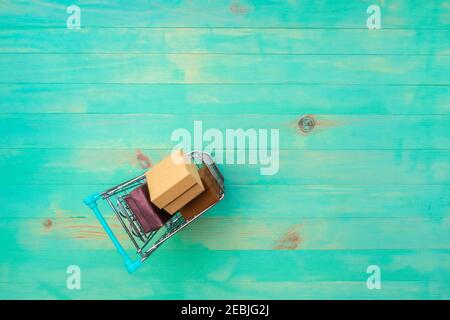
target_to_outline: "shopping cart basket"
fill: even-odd
[[[129,192],[147,182],[146,181],[145,173],[132,179],[107,190],[103,192],[94,194],[84,199],[84,203],[92,210],[107,234],[124,260],[128,272],[133,272],[139,268],[142,264],[155,250],[176,233],[191,223],[204,213],[219,202],[217,202],[187,221],[179,212],[172,216],[161,229],[145,233],[138,220],[128,206],[125,199]],[[132,261],[114,233],[105,220],[97,205],[97,200],[105,199],[115,214],[118,220],[133,244],[137,252],[137,258]],[[224,179],[218,168],[208,153],[195,151],[188,154],[191,159],[199,168],[206,166],[218,184],[220,189],[219,201],[223,199],[224,195]]]

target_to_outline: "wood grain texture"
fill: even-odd
[[[205,28],[137,28],[83,28],[76,31],[58,28],[32,29],[0,29],[0,41],[4,45],[0,49],[0,53],[16,52],[25,53],[154,53],[177,54],[185,53],[210,54],[295,54],[310,55],[315,54],[324,55],[328,54],[347,55],[450,55],[447,44],[450,39],[450,32],[446,30],[437,30],[433,32],[425,30],[401,30],[383,29],[375,31],[366,29],[338,29],[331,31],[327,29],[303,29]]]
[[[0,299],[178,299],[364,299],[448,299],[450,290],[450,7],[447,1],[404,0],[388,1],[288,1],[204,0],[184,1],[77,1],[81,9],[81,30],[66,29],[66,1],[5,1],[0,2],[0,203]],[[210,212],[162,246],[136,274],[128,275],[109,240],[82,200],[85,196],[108,188],[141,173],[166,155],[175,143],[169,139],[174,128],[192,129],[194,120],[202,120],[204,129],[280,129],[280,170],[275,176],[260,175],[260,165],[219,164],[226,180],[226,198]],[[82,271],[82,290],[66,289],[66,266],[78,264]],[[382,30],[366,30],[367,7],[375,3],[381,7]],[[366,267],[373,264],[382,269],[382,290],[368,290]],[[101,203],[105,216],[131,254],[131,247],[113,214]],[[297,122],[308,114],[317,124],[310,133],[301,132]],[[226,157],[238,150],[229,148],[223,151]]]
[[[0,63],[0,69],[4,70],[0,76],[0,84],[17,83],[77,83],[94,84],[98,83],[115,84],[159,84],[190,83],[260,84],[287,83],[343,84],[438,85],[450,85],[448,77],[450,70],[450,56],[360,56],[282,55],[196,54],[137,54],[133,53],[117,54],[79,54],[75,53],[65,54],[53,54],[32,53],[28,54],[3,54]],[[23,65],[28,66],[17,73],[16,69]]]
[[[217,128],[226,138],[226,129],[239,128],[245,130],[256,128],[263,130],[277,129],[282,138],[278,145],[282,149],[381,149],[401,147],[407,149],[447,149],[450,143],[450,137],[446,134],[450,128],[450,115],[421,116],[411,115],[344,115],[314,115],[316,126],[312,133],[303,133],[298,126],[298,121],[306,114],[294,115],[248,115],[240,116],[236,113],[228,115],[206,115],[186,114],[182,116],[167,114],[157,115],[153,114],[119,115],[110,114],[106,117],[102,115],[0,115],[0,142],[2,147],[33,148],[101,148],[106,146],[110,148],[126,148],[169,149],[179,142],[179,138],[171,141],[172,132],[180,127],[194,132],[194,121],[202,120],[202,133],[211,128]],[[31,134],[24,136],[23,130],[27,130]],[[204,148],[210,143],[205,139]],[[194,147],[193,137],[189,143]],[[226,147],[227,139],[222,146]],[[233,138],[229,138],[228,142],[232,142]]]
[[[0,113],[76,113],[123,114],[138,113],[186,115],[194,112],[201,115],[233,114],[237,113],[250,114],[278,114],[299,116],[303,114],[357,114],[361,115],[412,114],[432,115],[437,114],[450,114],[450,86],[438,86],[402,85],[398,86],[382,85],[314,85],[308,84],[298,85],[292,84],[252,85],[239,84],[235,85],[213,84],[150,85],[86,84],[0,84],[0,93],[3,98],[0,102]],[[62,95],[67,97],[62,103],[61,99]]]
[[[336,286],[353,293],[340,293],[341,297],[351,298],[355,292],[366,298],[396,297],[401,291],[404,298],[443,298],[448,297],[444,290],[449,281],[447,270],[450,262],[448,250],[344,250],[292,251],[288,250],[268,251],[210,251],[206,254],[200,250],[185,250],[175,252],[181,257],[176,269],[173,263],[173,251],[157,251],[153,257],[152,268],[144,268],[133,276],[123,277],[122,266],[117,263],[117,258],[112,251],[104,250],[94,252],[98,260],[92,260],[84,250],[67,250],[56,255],[54,251],[37,251],[33,257],[16,268],[15,272],[5,271],[0,281],[8,279],[15,282],[9,286],[14,289],[12,297],[31,297],[34,293],[46,298],[94,298],[98,294],[119,298],[125,296],[129,298],[167,298],[174,295],[178,298],[188,298],[213,297],[231,298],[230,293],[236,294],[235,298],[250,298],[251,290],[260,296],[272,297],[268,285],[274,286],[275,290],[284,289],[286,298],[316,298],[333,297],[336,293]],[[361,265],[379,263],[385,271],[384,289],[387,293],[364,290],[365,270],[361,270]],[[59,271],[72,262],[74,257],[79,257],[78,262],[82,268],[85,281],[81,291],[68,291],[60,284],[65,282],[65,274]],[[6,271],[15,266],[14,259],[26,259],[24,252],[17,252],[3,264]],[[113,289],[119,287],[137,286],[143,282],[150,284],[138,291],[128,290],[120,293]],[[28,271],[32,266],[50,270],[45,274],[36,274],[31,276]],[[211,289],[201,294],[192,290],[192,286],[200,289],[206,286]],[[329,272],[329,265],[334,265],[334,273]],[[159,275],[155,275],[154,268],[160,271]],[[161,276],[170,280],[162,281]],[[275,267],[279,272],[273,273]]]
[[[446,249],[450,244],[447,236],[450,230],[449,218],[321,218],[283,217],[283,212],[274,209],[270,218],[258,217],[228,217],[207,215],[165,244],[160,250],[184,250],[188,249],[219,250],[342,250],[415,249]],[[18,247],[25,250],[63,250],[81,248],[89,249],[95,256],[95,250],[106,248],[113,249],[113,245],[93,216],[88,218],[68,218],[54,219],[50,229],[42,219],[6,219],[1,222],[3,249],[10,251]],[[133,245],[114,216],[107,220],[118,238],[128,250],[134,250]],[[100,207],[104,211],[108,209],[106,205]],[[8,243],[6,239],[16,239]]]
[[[339,185],[335,183],[331,185],[278,185],[274,184],[234,185],[227,184],[227,199],[216,206],[214,210],[214,215],[229,217],[237,216],[242,217],[272,217],[276,211],[277,216],[285,218],[401,218],[445,218],[449,211],[449,203],[450,185],[383,185],[383,189],[376,185]],[[39,218],[44,225],[50,223],[53,218],[86,218],[91,216],[90,212],[80,200],[94,191],[109,188],[109,184],[102,185],[60,184],[26,184],[11,188],[7,185],[0,185],[0,199],[3,204],[3,218]],[[29,195],[26,202],[15,203],[7,200],[20,198],[23,194]],[[279,199],[279,206],[272,211],[267,210],[272,202],[272,198]],[[113,212],[105,211],[104,216],[112,216]],[[39,183],[39,181],[30,181],[30,183]]]
[[[450,150],[395,150],[280,150],[280,171],[275,175],[260,175],[260,165],[219,165],[227,178],[226,184],[240,185],[244,184],[313,185],[379,185],[382,189],[382,185],[449,185],[449,166]],[[137,158],[136,149],[71,149],[27,148],[23,149],[0,149],[0,167],[3,173],[0,185],[49,184],[66,185],[81,184],[103,184],[112,186],[143,173],[142,164]],[[155,163],[171,150],[151,150],[141,149]],[[10,170],[12,164],[21,170]]]
[[[105,0],[93,2],[80,0],[78,4],[83,8],[83,25],[87,27],[210,27],[301,28],[366,28],[367,7],[372,4],[378,4],[384,12],[383,21],[384,28],[429,29],[448,29],[448,22],[450,18],[450,9],[446,0],[440,0],[431,2],[424,0],[399,0],[394,3],[386,2],[381,0],[365,1],[339,2],[328,0],[318,2],[314,0],[300,1],[286,1],[282,0],[255,2],[245,0],[239,1],[220,0],[212,2],[207,0],[187,1],[172,0],[168,1],[159,0],[150,2],[143,0],[138,0],[131,3],[122,0],[111,3]],[[65,28],[66,9],[67,3],[60,0],[30,3],[18,3],[12,0],[2,1],[1,10],[1,26],[10,27],[56,27]],[[124,15],[124,7],[125,3],[128,7]]]

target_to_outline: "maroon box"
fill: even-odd
[[[146,183],[141,186],[135,189],[128,194],[124,199],[135,216],[141,225],[145,233],[157,230],[163,226],[172,216],[164,210],[157,207],[151,202],[148,187]]]

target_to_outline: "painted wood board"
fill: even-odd
[[[215,207],[213,215],[218,215],[226,217],[260,217],[269,218],[275,213],[267,209],[274,198],[279,200],[279,204],[276,210],[277,216],[285,218],[379,218],[445,218],[448,214],[450,185],[385,185],[381,188],[377,185],[340,185],[336,184],[324,185],[299,184],[295,185],[260,184],[248,185],[231,185],[227,182],[227,201],[223,201]],[[30,184],[12,188],[8,184],[0,185],[0,200],[3,204],[3,218],[36,218],[35,223],[38,229],[41,224],[51,225],[54,218],[84,218],[92,216],[90,212],[79,200],[94,191],[107,189],[110,185],[50,184],[39,184],[30,181]],[[20,198],[21,194],[28,194],[27,202],[12,202],[7,200]],[[112,216],[113,212],[105,211],[104,216]]]
[[[446,294],[441,292],[449,280],[447,270],[450,262],[448,250],[332,250],[302,251],[280,250],[270,251],[270,255],[265,251],[211,251],[206,255],[200,250],[185,250],[177,251],[177,255],[184,258],[175,266],[173,262],[173,255],[171,251],[160,251],[155,253],[152,262],[153,268],[144,268],[140,272],[124,278],[122,266],[116,265],[117,257],[109,250],[96,251],[97,261],[90,258],[86,252],[78,250],[69,250],[59,253],[48,251],[38,251],[31,257],[25,252],[15,252],[3,265],[3,276],[0,280],[14,280],[10,286],[13,290],[12,297],[32,297],[33,293],[48,298],[95,298],[97,294],[105,295],[110,289],[108,296],[119,298],[125,296],[131,298],[167,298],[174,294],[178,298],[212,298],[216,297],[231,298],[230,293],[236,293],[239,298],[249,297],[251,288],[260,296],[271,297],[267,285],[271,283],[276,289],[288,289],[285,298],[318,298],[333,297],[337,285],[346,291],[358,292],[362,297],[369,298],[394,297],[403,291],[403,297],[422,298],[445,298]],[[380,263],[386,272],[384,287],[389,295],[367,290],[361,285],[366,277],[366,273],[360,269],[362,264]],[[64,290],[64,285],[66,274],[59,271],[67,265],[71,264],[75,255],[80,257],[79,263],[83,270],[86,284],[83,288],[86,292]],[[137,291],[125,290],[122,294],[113,289],[119,287],[137,286],[143,282],[150,284]],[[200,294],[189,289],[193,285],[198,288],[204,286],[217,289]],[[29,275],[29,268],[47,268],[49,273]],[[154,268],[159,269],[161,275],[171,280],[164,282],[152,272]],[[14,259],[20,259],[24,261],[13,273]],[[329,265],[334,265],[334,273],[329,272]],[[351,298],[350,294],[342,293],[344,297]],[[183,273],[179,272],[177,267],[184,269]],[[175,292],[181,287],[187,290]],[[280,259],[286,263],[279,264]],[[279,272],[273,273],[275,267]]]
[[[66,29],[66,1],[17,2],[4,0],[0,5],[0,198],[4,206],[0,216],[0,298],[56,298],[60,299],[125,298],[165,299],[170,298],[367,299],[448,299],[450,290],[449,226],[450,138],[449,43],[450,7],[446,1],[277,1],[134,1],[78,1],[83,13],[81,30]],[[226,178],[227,196],[222,203],[155,253],[147,265],[134,275],[127,275],[114,248],[81,199],[88,194],[105,189],[145,171],[171,150],[170,135],[177,128],[193,129],[194,120],[201,120],[205,128],[280,129],[280,171],[274,176],[262,176],[258,165],[220,164]],[[83,270],[82,290],[68,290],[65,285],[67,265],[78,264]],[[382,30],[366,30],[367,6],[379,4],[382,14]],[[382,290],[369,290],[366,285],[368,265],[379,265],[382,271]],[[305,115],[316,121],[311,133],[300,130],[298,123]],[[114,229],[126,240],[111,212],[104,212]],[[224,156],[233,155],[240,148],[225,148]],[[166,280],[152,272],[160,269]]]
[[[331,31],[327,29],[309,29],[289,28],[285,29],[249,28],[132,28],[123,27],[112,30],[107,27],[99,28],[89,27],[74,31],[55,27],[42,29],[24,28],[13,29],[7,28],[0,30],[1,53],[28,53],[123,53],[206,54],[242,54],[255,55],[264,54],[341,55],[428,55],[449,55],[448,42],[450,38],[450,32],[444,29],[435,31],[406,29],[382,29],[377,31],[365,29],[338,29]]]
[[[116,84],[146,84],[201,83],[212,84],[216,83],[235,84],[311,83],[324,84],[369,84],[412,85],[416,84],[431,85],[449,85],[448,76],[450,69],[450,56],[373,56],[313,55],[309,56],[299,55],[281,55],[197,54],[144,54],[140,53],[108,54],[82,54],[72,53],[66,54],[42,53],[18,54],[4,53],[0,62],[0,68],[4,70],[0,76],[0,84],[19,83],[37,83]],[[19,74],[15,70],[23,65],[27,65]]]
[[[366,29],[367,7],[372,4],[377,4],[384,9],[383,24],[385,28],[428,29],[448,29],[448,22],[450,18],[450,9],[446,0],[440,0],[431,2],[422,0],[399,0],[395,2],[386,2],[381,0],[337,2],[332,0],[326,0],[318,2],[314,0],[300,1],[285,1],[281,0],[256,2],[244,0],[240,1],[219,0],[212,3],[207,0],[187,1],[171,0],[167,1],[161,0],[149,2],[144,0],[138,0],[131,3],[124,1],[117,1],[113,3],[106,0],[93,2],[80,0],[79,5],[85,7],[84,20],[83,24],[87,27],[203,27],[209,27],[300,28],[335,28],[339,29],[352,28]],[[10,27],[56,27],[65,28],[67,2],[60,0],[54,0],[43,3],[18,3],[12,0],[2,1],[1,12],[1,26]],[[125,15],[123,10],[125,3],[128,7]]]
[[[235,114],[276,114],[300,116],[306,114],[329,114],[340,115],[344,114],[373,115],[399,114],[410,115],[418,114],[425,115],[450,114],[450,86],[416,85],[365,85],[283,84],[234,84],[180,84],[176,85],[146,84],[97,84],[1,84],[0,91],[2,98],[0,102],[0,114],[34,113],[131,114],[166,114],[170,109],[170,114],[183,115],[193,112],[200,115]],[[61,95],[69,97],[62,102]]]
[[[205,134],[211,127],[220,130],[223,139],[217,143],[217,149],[229,148],[229,149],[240,148],[237,141],[236,130],[241,129],[245,135],[249,129],[248,139],[259,142],[266,141],[269,148],[273,137],[271,132],[275,129],[282,138],[278,144],[280,149],[389,149],[401,147],[407,149],[445,149],[450,143],[450,137],[446,134],[450,129],[450,115],[332,115],[314,115],[315,126],[313,132],[304,132],[299,128],[298,123],[304,115],[248,115],[240,116],[236,113],[228,115],[205,115],[187,114],[182,116],[169,114],[156,115],[150,114],[122,115],[124,114],[94,115],[0,115],[0,142],[4,148],[12,147],[23,148],[127,148],[143,148],[169,149],[182,141],[190,149],[195,148],[193,134],[199,134],[204,148],[215,141],[211,138],[205,138]],[[175,130],[183,128],[190,131],[189,137],[181,139],[178,135],[172,135]],[[259,135],[260,130],[267,130],[268,134],[263,140]],[[27,130],[31,134],[23,136],[23,130]],[[258,128],[255,135],[251,134],[254,128]],[[201,124],[195,125],[195,121],[201,121]]]
[[[239,185],[271,184],[284,185],[403,185],[449,185],[449,163],[450,153],[448,149],[436,150],[388,150],[281,150],[279,172],[275,175],[260,175],[261,165],[220,165],[221,170],[227,178],[226,184]],[[55,184],[59,185],[88,184],[101,184],[113,186],[145,172],[142,168],[157,161],[169,153],[170,149],[151,150],[143,149],[66,149],[27,148],[23,149],[0,149],[0,167],[3,173],[0,185],[24,185],[26,180],[30,184]],[[11,171],[12,164],[21,170]]]
[[[449,218],[321,218],[283,217],[283,211],[274,210],[272,217],[251,217],[207,215],[169,241],[157,250],[183,250],[187,249],[220,250],[266,250],[279,249],[302,250],[326,250],[331,249],[340,250],[417,249],[446,249],[450,243],[447,236],[449,232]],[[80,248],[88,249],[95,255],[97,249],[108,248],[113,249],[113,245],[96,221],[94,217],[84,218],[63,218],[53,219],[52,228],[47,229],[40,219],[5,219],[1,221],[3,248],[10,251],[17,247],[29,250],[66,250]],[[107,221],[125,248],[131,251],[135,248],[115,217],[110,217]],[[108,205],[100,205],[101,210],[107,210]],[[8,243],[7,239],[15,239]]]

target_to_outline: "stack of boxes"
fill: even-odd
[[[157,230],[165,224],[175,213],[180,212],[187,221],[191,219],[215,203],[219,201],[221,191],[220,187],[212,175],[207,166],[198,169],[196,164],[192,163],[191,159],[181,150],[176,150],[172,154],[161,161],[145,174],[147,183],[132,191],[125,199],[129,207],[134,214],[146,233]]]

